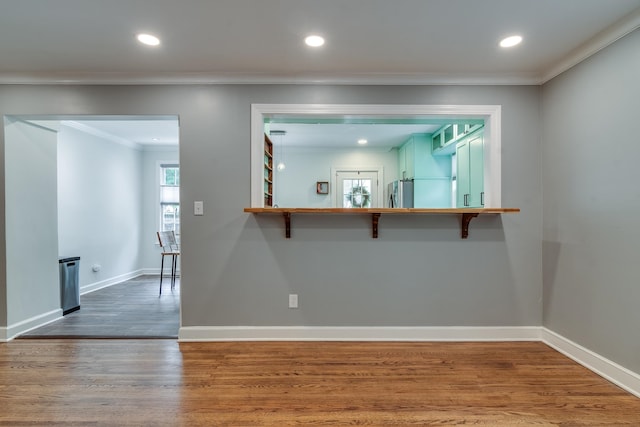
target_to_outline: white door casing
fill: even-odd
[[[346,104],[251,104],[251,207],[264,207],[263,188],[263,173],[264,118],[276,115],[285,115],[295,117],[329,117],[355,115],[370,117],[379,119],[390,118],[409,118],[417,116],[458,119],[464,118],[484,120],[484,169],[485,207],[490,208],[501,208],[501,105],[416,105]]]

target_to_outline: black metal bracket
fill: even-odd
[[[285,234],[286,238],[290,238],[291,236],[291,213],[287,212],[283,212],[283,216],[285,223]]]
[[[478,213],[463,213],[462,215],[461,226],[461,238],[465,240],[468,236],[469,230],[469,224],[471,220],[472,219],[478,216]]]
[[[372,237],[374,238],[378,238],[378,224],[381,213],[373,213],[372,216]]]
[[[351,213],[365,213],[371,215],[372,238],[378,238],[379,232],[379,220],[382,213],[392,213],[439,214],[456,213],[461,216],[461,239],[467,239],[469,234],[469,225],[472,219],[476,217],[481,213],[497,214],[502,213],[519,212],[520,210],[515,208],[501,209],[479,209],[475,212],[458,212],[463,209],[419,209],[403,211],[404,210],[394,211],[385,209],[381,209],[382,212],[377,212],[373,209],[367,209],[355,210],[351,212],[347,209],[315,209],[301,209],[301,208],[283,211],[283,209],[246,208],[244,212],[261,213],[282,213],[285,225],[285,236],[287,239],[291,238],[291,217],[293,213],[310,213],[329,214],[334,213],[338,214]]]

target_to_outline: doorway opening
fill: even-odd
[[[12,230],[7,237],[7,247],[12,257],[28,259],[29,266],[18,260],[8,260],[7,285],[7,310],[11,336],[35,335],[43,324],[42,336],[129,337],[177,337],[180,320],[180,286],[173,295],[166,287],[158,298],[161,256],[156,234],[167,215],[161,179],[161,165],[171,165],[179,169],[179,120],[177,116],[48,116],[5,116],[5,157],[12,165],[6,169],[6,192],[7,229]],[[58,264],[57,257],[80,257],[78,277],[81,309],[61,318]],[[171,188],[171,226],[179,231],[179,187]],[[89,319],[90,302],[96,298],[102,317]],[[59,331],[52,331],[58,322],[64,328]],[[94,330],[84,327],[93,322]]]

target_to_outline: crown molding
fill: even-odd
[[[33,85],[51,84],[56,85],[165,85],[169,84],[182,85],[215,84],[268,84],[317,85],[540,85],[540,75],[533,73],[495,74],[471,75],[451,73],[443,74],[415,73],[362,73],[314,75],[308,74],[272,74],[250,73],[211,73],[207,72],[193,73],[70,73],[0,73],[0,84]]]
[[[542,75],[541,84],[545,83],[576,65],[627,35],[640,28],[640,7],[631,12],[613,25],[597,34],[572,51],[567,55],[558,63],[551,67]]]

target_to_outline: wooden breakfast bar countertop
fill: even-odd
[[[290,220],[292,214],[318,214],[322,215],[349,214],[371,215],[372,221],[372,238],[378,238],[378,225],[379,217],[383,214],[428,215],[437,214],[453,214],[461,216],[461,238],[464,239],[468,237],[468,228],[471,220],[481,214],[495,214],[516,213],[520,212],[520,208],[282,208],[265,207],[261,208],[245,208],[243,212],[257,214],[279,214],[283,216],[285,223],[285,234],[286,238],[290,238],[291,232],[291,224]]]

